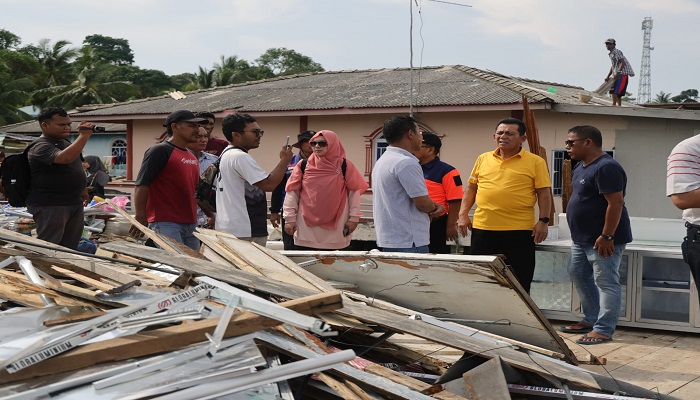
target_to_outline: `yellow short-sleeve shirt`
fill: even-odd
[[[469,182],[478,186],[476,197],[477,208],[472,221],[473,228],[496,231],[517,230],[531,230],[535,223],[536,189],[551,187],[551,182],[546,163],[544,159],[521,148],[518,154],[505,160],[500,155],[498,150],[481,154],[476,161],[470,177]]]

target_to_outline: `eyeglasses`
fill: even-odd
[[[264,130],[251,130],[253,131],[248,131],[238,132],[240,133],[244,133],[248,132],[252,133],[256,135],[256,137],[262,137],[264,134]]]
[[[574,142],[582,140],[586,140],[588,138],[578,138],[580,139],[567,140],[564,142],[567,147],[573,146]]]
[[[328,143],[325,141],[310,141],[309,143],[311,147],[315,147],[316,146],[320,147],[324,147],[328,146]]]

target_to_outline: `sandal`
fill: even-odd
[[[614,339],[610,337],[588,336],[588,334],[584,334],[581,338],[575,341],[577,344],[586,345],[592,345],[599,344],[611,341]]]
[[[560,326],[560,331],[566,333],[584,333],[584,334],[592,331],[593,329],[594,328],[590,325],[586,324],[582,322],[578,322],[578,323],[572,325]]]

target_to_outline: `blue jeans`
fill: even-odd
[[[620,312],[622,291],[620,282],[619,267],[626,244],[615,245],[613,254],[609,257],[598,256],[598,252],[591,244],[581,243],[572,243],[568,270],[570,277],[575,286],[580,298],[584,318],[582,322],[592,325],[594,331],[611,338],[617,325]]]
[[[429,253],[429,246],[427,245],[421,246],[417,246],[417,248],[414,244],[413,247],[409,248],[393,248],[383,247],[380,249],[384,252],[395,252],[416,253]]]
[[[189,224],[170,222],[151,222],[148,227],[154,231],[169,237],[183,244],[198,252],[200,245],[200,241],[193,234],[193,233],[198,224]]]

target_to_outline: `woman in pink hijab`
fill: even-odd
[[[346,153],[335,132],[324,130],[316,133],[309,142],[313,151],[302,173],[302,162],[297,164],[286,185],[286,194],[283,206],[283,215],[286,223],[284,231],[294,236],[295,246],[300,249],[327,250],[342,249],[349,246],[352,232],[356,229],[361,215],[360,207],[361,195],[369,188],[362,175],[351,161],[346,159]]]

